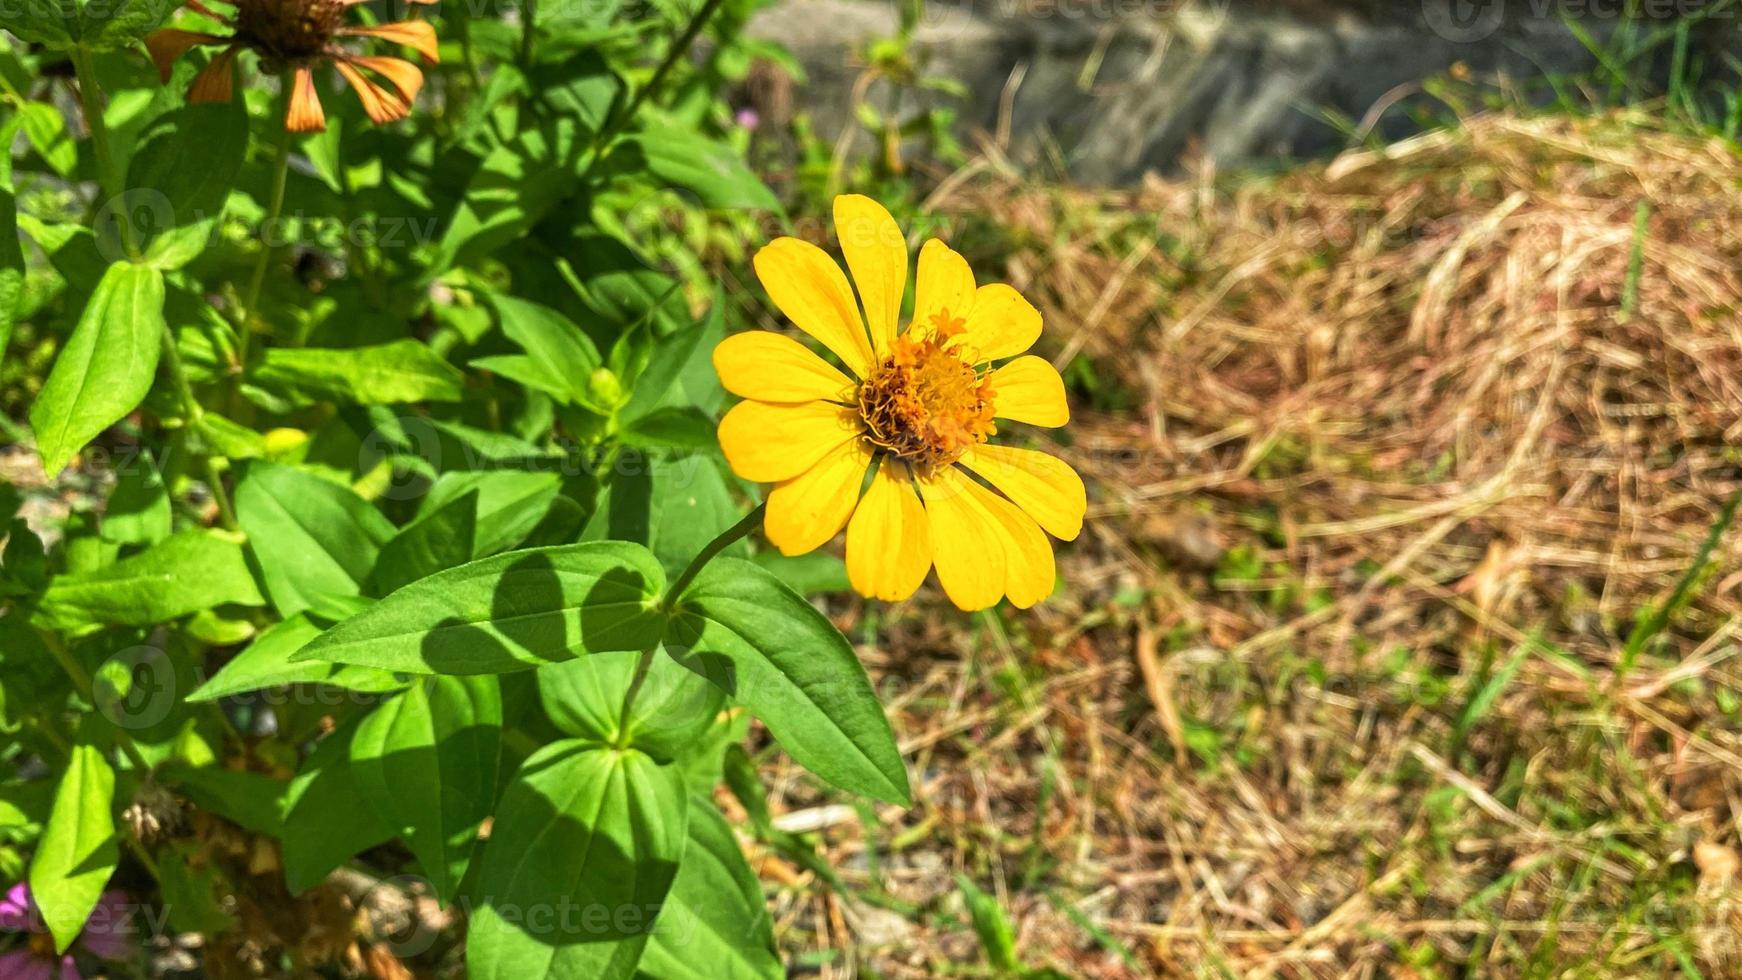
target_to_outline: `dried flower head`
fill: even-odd
[[[423,21],[405,21],[372,26],[347,26],[344,13],[363,0],[234,0],[235,13],[231,17],[212,10],[199,0],[189,0],[187,8],[230,27],[227,35],[171,28],[154,32],[144,40],[163,80],[168,81],[174,61],[196,45],[223,45],[223,50],[195,77],[188,95],[193,102],[229,101],[232,97],[232,62],[242,50],[254,51],[264,72],[284,76],[291,93],[285,124],[291,132],[323,131],[326,119],[314,85],[312,66],[321,61],[330,61],[357,93],[366,113],[377,125],[405,118],[424,80],[420,68],[399,57],[355,54],[340,44],[347,37],[372,37],[414,48],[429,64],[439,60],[434,27]],[[410,0],[416,3],[431,3],[435,0]],[[372,76],[387,80],[385,86]]]

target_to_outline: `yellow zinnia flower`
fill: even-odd
[[[965,259],[936,238],[920,250],[913,320],[903,333],[897,323],[909,272],[907,242],[887,210],[869,198],[852,194],[835,199],[835,228],[858,294],[830,255],[808,242],[786,236],[762,248],[753,259],[757,276],[782,314],[836,356],[852,379],[795,339],[764,330],[727,337],[712,354],[724,388],[747,399],[728,412],[719,425],[719,441],[732,469],[744,479],[775,484],[767,499],[764,533],[784,555],[802,554],[822,545],[846,525],[847,569],[854,588],[866,596],[896,601],[912,595],[933,565],[946,595],[965,611],[987,608],[1004,596],[1026,609],[1053,591],[1056,567],[1046,532],[1066,541],[1079,535],[1085,510],[1085,485],[1070,466],[1047,453],[986,443],[1000,419],[1056,428],[1069,420],[1062,379],[1045,359],[1023,355],[1042,332],[1041,314],[1007,284],[977,285]]]

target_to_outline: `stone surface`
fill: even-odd
[[[950,4],[932,1],[921,16],[912,48],[923,74],[953,78],[966,88],[961,98],[908,86],[900,94],[900,108],[940,105],[956,109],[964,139],[981,133],[1007,139],[1006,152],[1020,164],[1062,164],[1070,177],[1088,183],[1129,184],[1149,170],[1167,170],[1194,146],[1221,165],[1243,164],[1331,153],[1349,144],[1347,135],[1325,120],[1324,110],[1358,122],[1368,116],[1380,135],[1396,138],[1415,129],[1407,109],[1426,100],[1419,82],[1462,63],[1478,80],[1517,79],[1589,70],[1594,59],[1545,0],[1349,0],[1339,3],[1298,0],[988,0]],[[780,0],[752,20],[752,34],[787,46],[804,66],[807,78],[790,96],[790,103],[810,113],[821,135],[833,138],[850,119],[866,46],[898,32],[897,5],[886,0]],[[867,97],[887,108],[892,86],[882,81],[867,87]],[[1595,16],[1585,21],[1594,34],[1605,36],[1614,19]]]

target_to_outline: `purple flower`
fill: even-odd
[[[29,933],[29,938],[24,946],[0,956],[0,980],[80,980],[81,976],[71,950],[59,956],[26,882],[18,882],[0,900],[0,931]],[[104,960],[123,960],[133,953],[134,945],[130,939],[129,904],[124,892],[111,890],[103,892],[73,947]]]
[[[753,131],[758,128],[760,119],[758,114],[754,109],[746,107],[738,110],[734,117],[735,124],[746,130]]]

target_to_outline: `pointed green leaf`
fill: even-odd
[[[651,660],[625,726],[621,706],[634,678],[640,653],[622,652],[580,658],[539,668],[537,678],[541,701],[553,724],[564,733],[605,743],[631,745],[662,761],[673,759],[698,741],[724,706],[724,694],[716,686],[663,655]]]
[[[550,744],[528,759],[504,793],[483,858],[477,890],[479,901],[469,927],[467,958],[471,980],[545,980],[575,978],[610,980],[632,977],[663,906],[686,842],[687,801],[680,771],[634,750],[614,750],[578,740]]]
[[[306,348],[270,348],[251,378],[257,385],[289,398],[293,404],[306,405],[328,400],[363,405],[459,401],[463,380],[461,372],[424,343],[408,338],[379,345],[338,349]]]
[[[403,688],[406,683],[390,673],[365,667],[335,664],[322,661],[290,662],[290,656],[321,634],[322,628],[306,615],[300,613],[291,616],[260,633],[253,642],[186,697],[189,702],[205,702],[247,692],[300,683],[317,683],[354,692],[379,693]]]
[[[656,607],[665,579],[657,562],[645,548],[622,542],[592,542],[526,550],[485,558],[417,581],[334,627],[292,658],[352,663],[409,673],[480,674],[518,670],[592,653],[643,649],[658,641],[663,618]]]
[[[141,626],[153,625],[226,604],[257,606],[265,604],[237,542],[225,532],[187,530],[135,555],[96,570],[54,577],[40,602],[33,621],[48,628],[67,629],[98,623]]]
[[[707,798],[692,798],[689,805],[689,840],[654,933],[641,958],[637,976],[649,980],[779,980],[787,975],[774,952],[774,940],[765,896],[729,825]]]
[[[481,820],[490,813],[494,795],[503,710],[497,680],[489,676],[458,677],[424,677],[371,712],[360,724],[350,748],[354,778],[366,801],[410,846],[440,902],[451,899],[465,875]]]
[[[666,638],[666,648],[692,669],[714,681],[764,723],[793,758],[816,775],[844,789],[904,805],[909,801],[907,775],[888,722],[867,676],[848,642],[821,613],[763,568],[742,559],[717,558],[703,569],[680,598]]]
[[[371,577],[379,594],[386,594],[428,575],[463,564],[473,558],[479,494],[475,489],[469,491],[435,509],[403,528],[381,548]]]
[[[360,596],[379,555],[380,546],[394,536],[394,528],[384,515],[347,488],[303,470],[278,464],[254,463],[236,490],[236,516],[249,536],[250,547],[261,568],[267,592],[280,613],[287,616],[319,606],[326,596]]]
[[[358,791],[350,758],[352,741],[359,725],[353,720],[317,743],[285,793],[282,846],[287,889],[297,895],[320,882],[332,871],[364,849],[389,840],[394,832],[368,806],[358,806]]]
[[[119,847],[112,813],[115,773],[98,747],[82,743],[74,746],[29,870],[29,883],[32,895],[55,942],[57,952],[66,951],[83,928],[118,863]]]
[[[172,528],[172,512],[170,498],[157,467],[149,452],[141,451],[120,473],[101,518],[100,533],[107,540],[125,544],[154,543],[168,537]]]
[[[164,282],[159,270],[129,263],[111,264],[87,302],[79,321],[59,354],[29,414],[45,471],[53,477],[96,435],[137,408],[151,387],[163,341]]]

